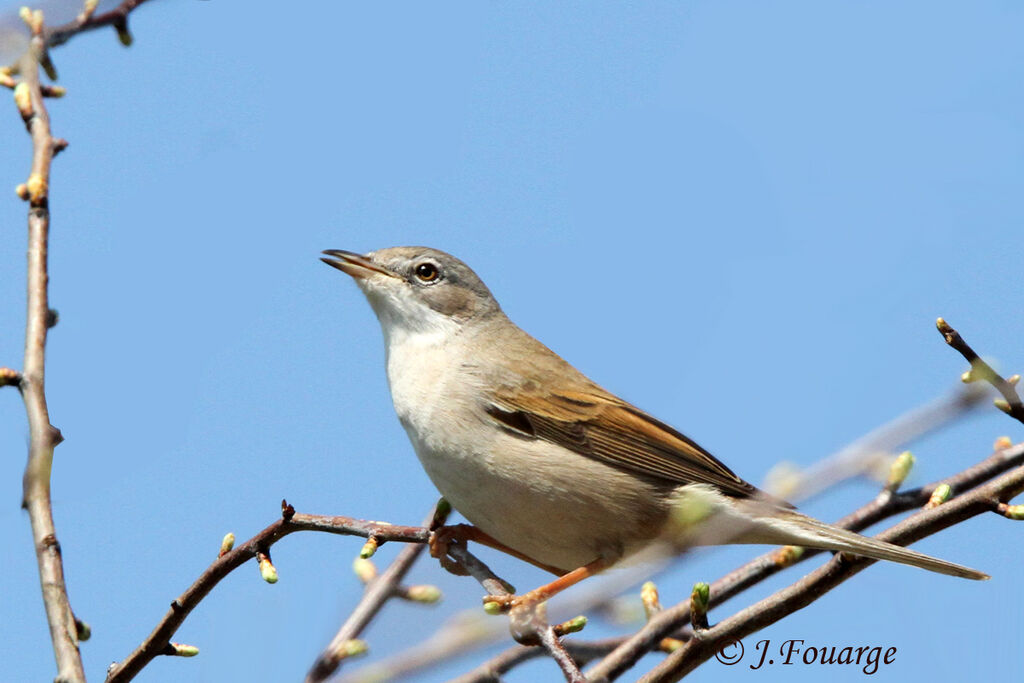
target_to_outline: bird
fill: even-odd
[[[560,591],[663,541],[681,546],[741,543],[794,545],[896,562],[975,581],[990,578],[982,572],[855,533],[801,514],[790,505],[757,489],[683,433],[601,387],[510,320],[484,282],[468,265],[448,253],[428,247],[390,247],[363,254],[337,249],[324,250],[322,261],[352,277],[368,301],[382,328],[386,354],[386,373],[395,412],[432,484],[471,525],[452,526],[431,551],[443,560],[447,540],[473,540],[503,550],[553,573],[559,578],[519,596],[487,596],[504,609],[545,601]]]

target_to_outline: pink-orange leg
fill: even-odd
[[[483,597],[484,604],[491,603],[497,603],[503,611],[521,607],[532,607],[548,600],[564,590],[583,580],[599,573],[609,566],[609,562],[602,557],[562,575],[553,581],[522,595],[495,596],[494,595]]]
[[[465,569],[446,555],[448,547],[453,541],[460,542],[473,541],[513,556],[544,570],[559,576],[566,575],[565,571],[539,562],[503,544],[476,527],[468,524],[460,524],[441,527],[435,530],[429,542],[430,551],[432,556],[438,559],[447,570],[458,575],[465,575]]]

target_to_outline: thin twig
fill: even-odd
[[[996,406],[1020,422],[1024,423],[1024,405],[1015,388],[1016,383],[1020,380],[1020,375],[1015,375],[1009,379],[1004,378],[976,353],[963,339],[959,333],[940,317],[936,323],[937,329],[943,336],[947,344],[961,354],[970,364],[971,368],[961,376],[964,382],[970,382],[981,380],[988,382],[1002,395],[1002,399],[996,401]]]
[[[994,453],[984,460],[946,479],[915,489],[888,496],[880,496],[835,523],[839,527],[859,531],[887,518],[926,505],[936,487],[946,483],[955,492],[966,492],[1003,473],[1024,463],[1024,443]],[[587,673],[590,681],[613,681],[638,662],[643,655],[655,649],[663,638],[686,626],[690,621],[689,600],[665,609],[653,616],[647,624]],[[761,555],[712,583],[710,588],[711,606],[715,606],[788,567],[823,552],[808,550],[800,557],[782,561],[777,550]],[[942,510],[951,503],[947,502],[935,509]]]
[[[425,545],[421,543],[406,545],[386,570],[367,585],[362,598],[348,618],[328,645],[317,658],[306,677],[307,683],[319,683],[327,679],[334,673],[349,651],[346,644],[357,638],[389,599],[397,596],[396,590],[424,549]],[[436,523],[443,524],[451,507],[441,501],[424,522],[424,528],[430,529]],[[446,510],[442,514],[442,507]]]
[[[989,392],[978,385],[968,385],[913,409],[889,421],[785,482],[787,489],[767,489],[793,503],[875,468],[881,461],[880,454],[891,454],[917,439],[957,420],[976,408]],[[340,677],[338,683],[395,680],[499,641],[508,633],[496,620],[490,620],[477,609],[469,609],[460,613],[423,641],[379,661],[367,664]],[[649,561],[642,566],[606,574],[596,580],[594,586],[556,598],[550,606],[566,614],[586,613],[599,608],[621,592],[664,567],[652,567]],[[502,652],[456,680],[460,683],[485,683],[512,668],[541,654],[537,649],[516,646]],[[576,645],[584,641],[569,639],[562,642],[582,665]],[[626,636],[599,641],[611,650],[626,641]],[[771,567],[776,567],[777,556],[773,553],[764,557]]]
[[[398,541],[423,545],[429,540],[430,530],[425,527],[400,526],[340,516],[326,516],[295,513],[294,509],[283,501],[281,518],[244,543],[218,557],[187,590],[171,603],[170,609],[149,636],[125,659],[111,667],[107,676],[107,683],[119,683],[131,680],[155,657],[165,652],[171,638],[189,614],[224,577],[259,554],[268,552],[269,548],[283,537],[298,531],[316,531],[336,534],[366,537],[374,536],[381,541]]]
[[[124,44],[130,44],[130,35],[127,28],[128,14],[148,0],[126,0],[118,6],[106,12],[98,14],[84,12],[70,22],[46,31],[45,40],[47,47],[55,47],[65,43],[77,34],[108,26],[113,26]]]
[[[872,559],[838,554],[823,566],[786,588],[720,622],[697,638],[693,638],[639,680],[643,683],[671,683],[679,680],[713,655],[725,644],[742,638],[810,604],[849,578],[877,561]],[[881,540],[900,545],[907,545],[972,517],[996,510],[998,504],[1024,491],[1024,468],[1018,467],[988,483],[937,507],[923,510],[877,536]]]
[[[29,428],[29,455],[23,479],[23,505],[30,518],[43,598],[58,671],[57,680],[63,682],[84,681],[85,677],[78,645],[77,629],[67,592],[60,547],[56,534],[51,505],[51,474],[54,448],[62,439],[59,431],[51,425],[45,393],[45,352],[50,315],[48,296],[48,248],[50,221],[48,202],[48,187],[54,144],[40,80],[40,62],[45,52],[40,17],[27,51],[18,64],[21,81],[15,91],[16,100],[32,139],[33,151],[31,170],[22,194],[29,201],[28,222],[27,311],[24,363],[19,385],[26,408]]]

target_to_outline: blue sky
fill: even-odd
[[[74,607],[95,634],[81,649],[92,679],[129,652],[214,556],[225,531],[248,537],[275,519],[282,496],[303,511],[416,523],[437,498],[390,408],[377,323],[354,285],[316,259],[321,249],[423,244],[451,251],[475,267],[513,319],[600,383],[686,432],[755,484],[782,459],[809,465],[886,420],[949,390],[964,366],[933,329],[942,314],[1008,373],[1024,370],[1021,270],[1024,162],[1024,9],[1014,2],[827,2],[465,3],[369,5],[165,1],[145,6],[131,18],[136,45],[125,51],[109,31],[82,36],[53,54],[68,96],[50,107],[55,132],[72,143],[54,164],[51,293],[61,318],[50,339],[47,380],[52,420],[64,432],[53,475],[55,513]],[[915,548],[991,572],[988,583],[969,583],[898,566],[875,566],[811,606],[752,638],[898,647],[897,661],[874,676],[893,680],[1013,677],[1022,644],[1019,526],[992,514],[921,542]],[[196,660],[157,659],[141,681],[296,680],[359,597],[350,566],[358,540],[299,533],[273,548],[281,582],[267,586],[252,564],[230,576],[188,620],[176,639],[201,647]],[[27,520],[18,505],[27,431],[16,391],[0,392],[0,533],[7,579],[0,597],[0,661],[9,680],[40,680],[53,672]],[[12,106],[0,127],[0,365],[21,366],[25,207],[10,190],[28,173],[29,141]],[[479,605],[480,587],[424,561],[411,578],[443,587],[446,601],[433,609],[392,603],[366,635],[375,658],[417,641],[449,615]],[[909,484],[932,481],[983,458],[997,435],[1020,437],[1020,426],[993,409],[913,446],[919,462]],[[668,603],[755,554],[749,547],[699,552],[658,582]],[[693,679],[821,680],[816,666],[753,671],[709,662]],[[873,484],[851,483],[803,506],[809,514],[833,520],[876,494]],[[711,612],[712,621],[797,578],[809,563]],[[526,587],[543,577],[513,561],[482,553],[507,579]],[[507,680],[559,680],[551,661],[537,661]],[[417,679],[440,682],[475,665],[478,655]],[[861,680],[853,667],[827,670],[837,680]],[[614,632],[595,619],[587,636]],[[0,4],[9,20],[19,3]]]

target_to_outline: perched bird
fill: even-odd
[[[539,601],[661,539],[676,543],[711,545],[729,543],[787,544],[836,551],[907,564],[962,578],[987,579],[981,572],[836,527],[798,513],[787,504],[763,494],[682,433],[605,390],[510,321],[484,283],[465,263],[442,251],[423,247],[394,247],[364,254],[327,249],[323,261],[351,276],[367,298],[382,327],[387,355],[387,376],[396,413],[430,479],[445,498],[475,527],[451,532],[503,549],[561,576],[552,583],[514,599],[487,597],[506,606]]]

